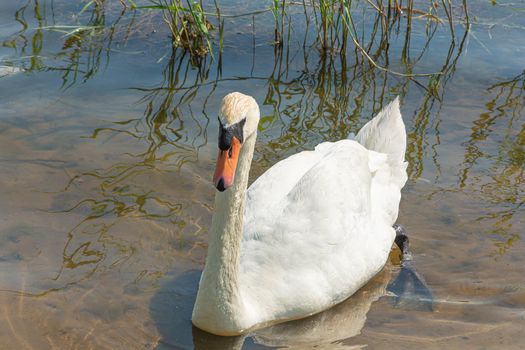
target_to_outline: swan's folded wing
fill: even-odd
[[[304,151],[293,155],[277,163],[260,176],[247,190],[247,211],[248,216],[256,212],[262,212],[267,208],[275,206],[279,202],[290,192],[307,171],[324,158],[334,144],[330,142],[324,142],[316,147],[314,151]]]
[[[269,219],[273,222],[279,215],[283,215],[283,209],[298,207],[305,204],[313,204],[317,205],[325,200],[331,205],[335,205],[338,196],[344,194],[349,195],[348,191],[342,188],[352,181],[349,177],[356,177],[362,181],[367,180],[366,186],[358,185],[369,190],[372,174],[379,168],[386,164],[386,155],[375,152],[370,152],[355,141],[347,140],[343,140],[333,143],[327,141],[316,146],[314,151],[305,151],[291,156],[277,163],[269,169],[254,182],[247,191],[246,206],[244,222],[245,228],[244,238],[249,240],[251,234],[256,231],[261,234],[260,230],[253,230],[254,224],[259,226],[261,222]],[[356,203],[362,204],[362,198],[356,201]],[[332,198],[322,198],[326,196],[332,196]]]

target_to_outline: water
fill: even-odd
[[[157,11],[123,12],[119,1],[109,2],[102,12],[87,11],[78,16],[82,6],[68,1],[3,2],[0,6],[0,109],[0,299],[2,348],[61,348],[260,349],[277,347],[342,349],[351,348],[520,348],[525,340],[525,245],[520,236],[524,229],[525,91],[525,20],[522,2],[470,3],[470,32],[460,20],[455,22],[454,45],[448,25],[439,25],[429,41],[425,33],[425,20],[415,21],[407,60],[403,61],[404,31],[391,34],[389,50],[372,57],[393,71],[405,72],[409,64],[416,73],[445,72],[440,78],[419,77],[412,79],[382,72],[363,63],[362,56],[350,48],[345,60],[338,55],[322,56],[312,43],[313,31],[301,24],[302,7],[289,10],[294,24],[291,41],[281,52],[273,47],[273,16],[268,14],[225,19],[225,45],[221,68],[208,58],[197,67],[181,50],[173,50],[163,20]],[[190,319],[197,283],[206,255],[207,230],[211,220],[214,191],[211,182],[217,147],[217,111],[222,96],[235,90],[252,94],[260,104],[262,116],[251,177],[252,181],[278,160],[325,140],[336,140],[356,131],[389,101],[399,94],[409,137],[409,181],[403,192],[399,222],[405,226],[412,240],[413,265],[435,298],[431,309],[417,306],[417,294],[402,302],[387,290],[401,270],[395,250],[385,270],[356,295],[335,308],[311,318],[266,329],[240,338],[219,338],[192,328]],[[371,38],[374,15],[359,12],[355,14],[364,37]],[[223,13],[241,13],[267,6],[263,4],[241,5],[233,1],[223,4]],[[72,34],[69,25],[91,25]]]

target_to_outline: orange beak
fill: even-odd
[[[232,137],[231,142],[231,148],[228,150],[219,150],[219,152],[215,171],[213,179],[213,182],[215,186],[219,191],[223,192],[233,184],[235,173],[236,168],[241,147],[241,143],[236,137]]]

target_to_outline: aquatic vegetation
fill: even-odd
[[[387,50],[392,31],[399,33],[404,25],[404,42],[402,56],[403,60],[408,61],[413,24],[415,20],[426,21],[426,30],[428,35],[434,32],[437,25],[447,21],[451,35],[451,42],[455,41],[455,23],[459,20],[468,26],[469,20],[466,0],[463,0],[461,14],[455,15],[451,2],[429,0],[427,10],[422,10],[416,7],[414,0],[408,0],[405,6],[397,1],[384,3],[380,0],[371,1],[331,0],[292,2],[284,0],[273,0],[268,8],[250,12],[223,14],[218,3],[214,0],[214,11],[206,12],[203,2],[175,0],[150,0],[154,5],[137,7],[141,9],[158,9],[163,11],[164,18],[170,29],[174,45],[182,47],[189,51],[191,55],[201,56],[213,53],[212,41],[218,41],[219,53],[223,51],[224,21],[220,19],[226,17],[259,16],[271,11],[275,23],[273,44],[280,49],[290,41],[292,27],[306,23],[307,28],[313,21],[316,34],[315,44],[324,53],[345,55],[350,46],[349,40],[368,63],[381,70],[398,75],[413,76],[422,75],[409,72],[396,72],[379,64],[371,52],[372,43],[365,43],[362,37],[368,32],[356,26],[356,14],[371,12],[379,19],[373,29],[374,33],[379,32],[382,44],[378,46],[382,51]],[[219,35],[212,35],[211,31],[215,26],[210,23],[214,21],[219,29]],[[292,15],[299,7],[303,10],[303,16]],[[418,2],[418,6],[423,7],[426,2]],[[427,76],[442,74],[442,72],[435,72]]]
[[[191,55],[198,56],[204,56],[212,52],[209,32],[213,27],[208,20],[203,8],[202,0],[200,2],[194,1],[186,1],[186,5],[182,0],[149,0],[155,5],[149,6],[141,6],[140,9],[144,9],[149,8],[162,10],[164,20],[170,29],[172,36],[173,45],[182,47],[189,51]]]
[[[292,42],[292,28],[299,28],[315,35],[304,35],[302,50],[314,47],[323,55],[340,55],[344,58],[360,54],[363,63],[370,64],[374,69],[413,79],[423,77],[430,79],[426,89],[436,95],[443,72],[414,72],[413,67],[419,59],[410,57],[412,31],[415,21],[424,24],[427,40],[431,41],[437,28],[445,22],[449,24],[451,45],[457,45],[456,26],[461,23],[468,32],[469,22],[466,2],[459,8],[453,8],[450,2],[439,3],[430,0],[427,10],[421,10],[428,0],[408,1],[404,7],[401,2],[331,0],[292,2],[273,0],[270,7],[255,9],[223,10],[219,2],[168,0],[147,0],[138,5],[130,0],[109,1],[90,0],[73,17],[77,23],[67,24],[49,23],[54,14],[53,6],[48,12],[45,4],[36,2],[33,14],[39,25],[34,31],[27,30],[29,21],[24,16],[29,5],[22,6],[16,13],[17,20],[24,26],[22,30],[3,42],[3,46],[16,48],[31,60],[22,68],[27,71],[42,70],[57,70],[63,72],[63,87],[67,88],[79,80],[85,82],[97,73],[101,67],[107,66],[115,42],[126,42],[129,38],[149,36],[148,31],[155,32],[162,29],[156,15],[160,15],[168,28],[173,45],[188,51],[194,66],[200,65],[201,58],[209,55],[214,59],[218,58],[219,69],[222,65],[225,37],[231,38],[234,33],[230,20],[248,16],[252,18],[252,29],[254,37],[256,21],[263,32],[272,29],[265,24],[271,12],[274,22],[274,38],[270,45],[274,45],[277,50],[288,50]],[[41,52],[43,45],[43,33],[47,31],[64,34],[62,49],[53,56],[60,64],[54,65]],[[388,51],[393,40],[404,39],[400,59],[406,63],[406,69],[398,71],[388,66]],[[360,25],[366,15],[374,18],[372,27],[367,28]],[[66,57],[67,65],[62,64]]]

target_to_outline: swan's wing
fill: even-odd
[[[334,144],[330,142],[325,142],[320,144],[312,151],[304,151],[293,155],[277,163],[260,176],[247,190],[247,201],[248,205],[258,211],[264,211],[264,208],[272,207],[286,196],[297,183],[305,173],[309,170],[323,158]],[[245,212],[250,213],[249,209]]]
[[[310,195],[305,183],[316,181],[316,187],[321,188],[323,181],[329,181],[332,174],[344,173],[344,169],[336,166],[341,162],[345,165],[356,163],[353,168],[348,170],[357,169],[360,165],[364,167],[368,173],[363,177],[370,177],[370,173],[374,172],[385,164],[385,155],[374,152],[368,152],[356,142],[348,140],[342,140],[338,142],[324,142],[316,146],[314,151],[304,151],[293,155],[277,163],[260,176],[250,187],[247,191],[245,217],[244,222],[259,221],[262,216],[272,215],[276,208],[281,208],[290,202],[290,192],[306,194]],[[354,156],[355,151],[366,154],[365,158],[357,160],[359,158]],[[334,163],[336,168],[329,171],[326,164]],[[321,179],[314,174],[319,171],[324,172]],[[347,157],[354,158],[345,163]]]
[[[388,255],[394,236],[393,229],[380,222],[375,222],[372,216],[371,187],[374,173],[378,168],[386,165],[386,155],[368,151],[355,141],[343,140],[319,149],[320,159],[307,169],[282,198],[261,210],[248,199],[247,203],[241,257],[241,284],[257,309],[253,312],[273,314],[280,318],[286,318],[322,310],[343,300],[359,288],[382,268]],[[264,300],[263,306],[255,300]]]

